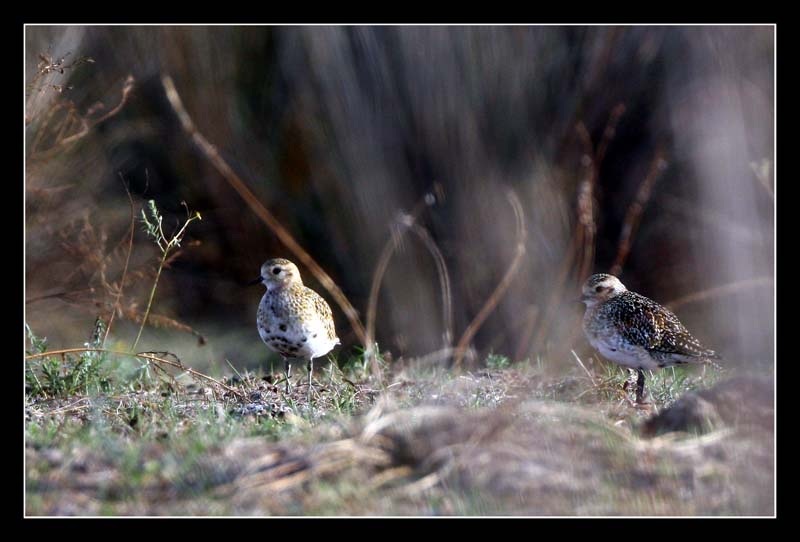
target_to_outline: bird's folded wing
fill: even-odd
[[[666,353],[699,358],[703,357],[719,359],[715,352],[704,347],[681,323],[676,315],[664,307],[642,296],[637,295],[633,300],[634,310],[626,311],[624,328],[631,334],[630,339],[652,352]]]

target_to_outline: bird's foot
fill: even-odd
[[[626,393],[625,393],[622,400],[620,404],[625,403],[630,407],[632,408],[636,408],[637,404],[634,399],[633,399]]]
[[[635,407],[636,403],[639,401],[639,397],[636,396],[637,388],[637,383],[636,374],[635,372],[625,380],[622,386],[623,393],[625,400],[631,407]]]
[[[632,409],[644,411],[653,411],[657,406],[648,399],[644,398],[636,398],[626,394],[623,397],[622,402],[627,404],[628,407]]]

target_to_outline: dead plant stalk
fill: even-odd
[[[516,235],[517,239],[515,256],[506,271],[503,277],[489,297],[482,308],[465,330],[457,344],[455,355],[454,368],[458,370],[461,366],[468,346],[479,329],[498,304],[510,286],[520,267],[523,257],[526,252],[527,232],[522,205],[513,190],[508,189],[506,194],[516,218]]]

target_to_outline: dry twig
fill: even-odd
[[[495,308],[509,287],[519,268],[526,250],[527,232],[522,205],[513,190],[509,189],[506,193],[515,215],[516,221],[516,232],[517,242],[515,255],[505,274],[480,311],[468,326],[458,342],[456,348],[454,364],[454,368],[460,369],[465,354],[470,343],[480,327]]]
[[[372,279],[366,315],[366,328],[364,345],[365,351],[365,356],[369,361],[372,374],[379,377],[381,372],[374,350],[375,336],[375,328],[377,316],[377,306],[380,287],[391,257],[401,244],[404,235],[411,225],[415,224],[416,220],[426,207],[432,205],[437,201],[434,192],[438,192],[441,198],[441,186],[436,185],[433,192],[427,194],[415,205],[410,214],[404,216],[400,223],[402,227],[394,230],[381,251]],[[445,278],[447,282],[449,296],[449,280]]]
[[[116,106],[100,117],[92,118],[91,114],[95,111],[104,107],[102,104],[96,104],[84,115],[80,115],[71,103],[58,103],[51,108],[37,129],[36,135],[31,146],[30,158],[38,160],[46,159],[56,152],[60,152],[63,148],[82,139],[95,127],[101,123],[118,114],[126,104],[134,87],[135,81],[132,75],[128,75],[123,85],[120,100]],[[48,130],[55,113],[63,109],[67,110],[66,115],[61,119],[61,123],[51,130]],[[47,149],[39,150],[46,134],[52,134],[56,134],[51,145]],[[78,130],[69,135],[65,135],[72,131],[74,123],[79,125]]]
[[[128,269],[130,258],[132,252],[135,226],[135,216],[134,203],[129,189],[120,172],[120,177],[126,192],[129,201],[130,209],[130,220],[128,248],[126,258],[115,301],[110,314],[108,324],[106,327],[105,334],[101,345],[105,346],[106,340],[108,336],[116,313],[119,309],[120,305],[120,300],[123,291]]]
[[[664,158],[664,151],[660,146],[656,151],[648,173],[642,182],[635,198],[628,208],[622,228],[618,245],[617,255],[609,273],[613,275],[620,275],[629,254],[633,238],[640,222],[643,211],[649,200],[656,181],[665,169],[667,164]]]
[[[710,298],[733,293],[743,290],[756,287],[765,287],[774,285],[774,281],[772,277],[755,277],[757,278],[746,279],[692,293],[673,300],[664,305],[671,310],[673,310],[680,306],[690,303]]]

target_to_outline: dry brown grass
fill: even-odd
[[[72,220],[69,227],[52,233],[60,242],[59,265],[70,264],[70,271],[61,277],[48,277],[50,286],[47,290],[27,298],[26,306],[50,299],[57,299],[93,316],[99,315],[108,323],[107,331],[116,317],[140,324],[144,319],[145,312],[141,303],[141,287],[152,283],[156,275],[156,261],[137,257],[132,264],[134,224],[132,220],[125,235],[111,245],[106,226],[97,226],[90,212],[86,211],[83,215]],[[147,319],[148,324],[154,327],[174,330],[194,335],[200,344],[205,344],[205,338],[198,330],[173,317],[152,312]],[[184,253],[184,248],[174,250],[165,264],[166,268]],[[44,277],[36,276],[37,285]],[[130,212],[134,212],[132,200]],[[190,241],[186,246],[194,246]]]

